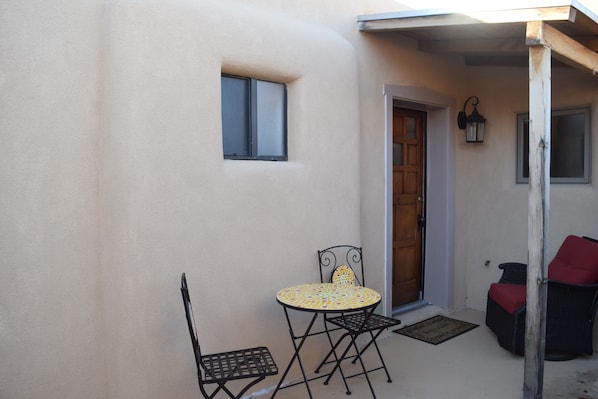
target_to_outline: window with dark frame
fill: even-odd
[[[551,149],[550,164],[551,183],[573,183],[586,184],[590,183],[590,107],[556,110],[552,111],[551,120],[551,140],[549,144]],[[529,179],[529,113],[517,114],[517,183],[528,183]]]
[[[225,159],[259,160],[287,161],[287,124],[286,101],[286,85],[284,84],[244,77],[222,74],[221,80],[222,122],[223,150]]]

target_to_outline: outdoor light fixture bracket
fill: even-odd
[[[486,120],[477,110],[477,106],[479,102],[479,98],[476,96],[471,96],[464,102],[463,111],[458,113],[458,127],[461,129],[466,130],[466,142],[471,143],[483,143],[484,139],[484,129]],[[466,114],[466,105],[472,100],[473,112],[469,115]]]

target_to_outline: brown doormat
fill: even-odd
[[[438,315],[412,325],[395,330],[393,332],[435,345],[439,344],[473,329],[479,326],[476,324],[454,319],[447,317]]]

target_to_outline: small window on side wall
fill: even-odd
[[[590,108],[578,108],[572,109],[553,111],[551,118],[551,140],[549,144],[551,149],[550,176],[551,183],[571,183],[586,184],[590,182]],[[517,114],[517,183],[528,183],[529,179],[529,114]]]
[[[287,126],[286,103],[286,86],[283,84],[243,77],[222,74],[221,81],[222,121],[223,149],[225,159],[264,160],[287,161]]]

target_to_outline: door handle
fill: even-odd
[[[420,231],[424,228],[425,224],[425,219],[420,213],[417,217],[417,225],[418,231]]]

